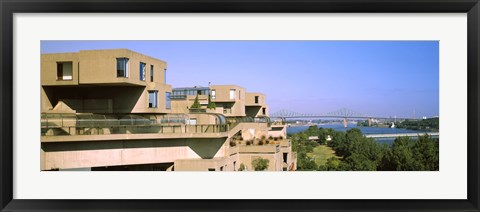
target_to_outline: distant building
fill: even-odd
[[[93,170],[159,170],[182,171],[238,171],[241,165],[248,170],[253,170],[251,161],[261,157],[269,160],[268,171],[296,170],[296,153],[292,152],[291,143],[286,137],[286,127],[282,121],[270,119],[264,93],[247,93],[245,88],[235,85],[212,85],[208,87],[199,86],[173,89],[166,81],[167,62],[125,49],[90,50],[71,53],[41,54],[41,170],[58,170],[82,168],[89,168]],[[190,108],[197,96],[201,108]],[[215,104],[215,108],[207,108],[210,101]]]

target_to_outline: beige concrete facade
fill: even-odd
[[[41,59],[41,79],[42,89],[41,93],[42,97],[41,112],[52,112],[58,103],[62,102],[75,112],[80,113],[170,113],[170,109],[166,105],[167,92],[171,94],[171,86],[165,83],[166,62],[125,49],[116,49],[112,50],[96,50],[82,51],[75,53],[42,54]],[[128,72],[125,77],[117,75],[118,64],[116,60],[120,58],[127,58],[129,62],[126,62],[125,67]],[[149,107],[149,92],[157,92],[156,107]],[[59,75],[60,69],[66,70],[64,64],[70,64],[66,67],[72,66],[71,77],[65,77],[65,71],[62,78]],[[145,79],[140,80],[140,63],[143,63],[145,68],[142,72]],[[68,70],[66,75],[71,74]]]
[[[83,168],[90,168],[94,170],[163,170],[186,171],[238,171],[241,163],[249,170],[253,170],[251,162],[260,157],[269,160],[268,171],[296,170],[296,157],[286,136],[285,125],[272,125],[268,122],[256,120],[268,115],[268,106],[263,93],[248,93],[245,88],[235,85],[214,85],[196,88],[204,91],[198,95],[202,110],[190,109],[197,94],[189,93],[182,98],[172,95],[172,86],[165,83],[166,62],[126,49],[115,49],[111,50],[89,50],[72,53],[41,54],[41,108],[42,118],[41,153],[40,164],[41,170],[57,170]],[[209,96],[216,105],[216,109],[207,109]],[[271,136],[275,137],[276,141],[265,139]]]
[[[256,92],[247,92],[246,95],[245,106],[246,104],[246,116],[252,117],[269,116],[269,113],[268,106],[266,103],[266,97],[264,94]]]
[[[235,85],[211,85],[210,88],[211,97],[211,101],[215,102],[216,106],[224,115],[228,117],[241,116],[246,116],[245,111],[245,101],[246,95],[245,88]]]
[[[172,113],[190,113],[190,109],[193,104],[196,97],[196,95],[185,95],[187,96],[183,99],[172,99]],[[203,109],[207,109],[208,100],[208,96],[206,95],[198,95],[198,99],[200,104],[201,104]],[[209,112],[222,112],[219,110],[209,110]]]

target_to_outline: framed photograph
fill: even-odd
[[[142,2],[116,1],[73,2],[65,1],[1,1],[1,50],[1,154],[0,211],[109,210],[201,211],[220,210],[270,211],[275,210],[298,211],[392,210],[421,211],[428,210],[479,211],[478,119],[479,7],[478,0],[387,1],[260,1],[153,1]]]

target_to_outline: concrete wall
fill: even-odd
[[[88,50],[79,52],[80,68],[80,84],[93,84],[116,83],[127,83],[141,85],[145,85],[150,82],[150,65],[154,65],[154,82],[164,84],[164,73],[167,66],[166,62],[126,49],[115,49],[111,50]],[[121,77],[117,77],[117,73],[116,58],[129,58],[128,65],[128,78]],[[140,78],[140,62],[146,63],[146,80],[141,82]]]
[[[269,145],[265,146],[245,146],[243,151],[242,149],[239,156],[241,163],[243,163],[246,167],[248,171],[254,171],[254,168],[252,164],[252,161],[258,158],[268,159],[269,161],[269,165],[267,170],[265,171],[282,171],[282,155],[280,151],[266,151],[263,149],[271,149],[275,150],[277,146],[273,145]]]
[[[152,64],[154,68],[154,82],[164,84],[165,76],[165,70],[167,66],[166,62],[126,49],[113,49],[111,50],[83,50],[77,53],[68,53],[46,54],[41,54],[41,75],[42,85],[67,85],[90,84],[121,84],[146,85],[150,82],[150,68]],[[73,68],[73,80],[57,80],[57,62],[72,62]],[[116,58],[128,58],[128,77],[117,77],[117,69]],[[140,62],[146,63],[145,81],[140,81]]]
[[[268,132],[268,136],[276,137],[283,136],[281,137],[285,138],[287,137],[286,132],[286,125],[272,125],[270,130]]]
[[[266,104],[266,99],[265,94],[256,92],[247,92],[246,95],[246,105],[249,106],[262,106]],[[256,95],[258,98],[258,103],[255,103],[255,99]]]
[[[78,85],[79,83],[78,69],[79,65],[79,57],[78,53],[60,53],[56,54],[41,54],[41,84],[44,85]],[[57,62],[72,62],[72,80],[57,80]]]
[[[62,101],[72,109],[80,113],[170,113],[170,109],[166,109],[166,92],[171,92],[171,86],[163,84],[154,84],[147,87],[131,86],[81,86],[69,87],[47,86],[42,87],[42,95],[41,112],[47,112],[57,105],[60,100]],[[158,108],[148,108],[148,90],[158,90]],[[108,104],[105,102],[112,102]]]
[[[246,115],[246,116],[251,117],[269,116],[269,112],[268,107],[267,105],[263,106],[246,106],[246,111],[245,109]],[[265,113],[263,113],[263,110],[265,110]]]
[[[212,114],[200,113],[196,113],[198,114],[192,113],[194,114],[188,114],[189,119],[196,119],[196,121],[197,125],[210,124],[219,124],[216,116]]]
[[[166,108],[166,92],[170,92],[170,94],[172,89],[171,85],[165,84],[155,83],[151,83],[153,84],[149,84],[142,92],[141,95],[137,100],[133,109],[130,113],[171,113],[171,109],[173,106],[172,104],[169,109]],[[149,108],[148,101],[149,103],[148,95],[148,91],[158,91],[158,97],[157,108]]]
[[[246,95],[245,106],[246,104],[246,115],[250,117],[266,116],[270,116],[269,115],[268,105],[266,103],[266,98],[265,94],[260,93],[256,92],[247,92]],[[256,104],[255,101],[255,97],[258,97],[258,101]],[[264,115],[263,110],[265,110],[265,114]]]
[[[41,94],[42,98],[41,107],[41,112],[48,112],[56,106],[59,100],[63,100],[71,109],[84,113],[170,113],[172,109],[166,109],[166,92],[171,92],[171,86],[164,83],[165,76],[166,62],[125,49],[116,49],[112,50],[89,50],[76,53],[41,54],[41,77],[42,89]],[[72,80],[57,80],[57,62],[67,62],[72,61]],[[116,58],[121,58],[124,57],[129,58],[129,76],[126,78],[117,76]],[[158,104],[157,108],[148,108],[148,91],[158,91]],[[140,81],[140,62],[146,63],[145,76],[145,81]],[[150,83],[150,65],[154,66],[154,81]],[[111,104],[103,104],[106,102],[111,102]],[[94,106],[89,106],[91,102]]]
[[[215,98],[212,97],[212,101],[215,102],[217,108],[222,109],[222,110],[227,109],[227,111],[222,113],[226,116],[245,116],[245,101],[246,95],[245,88],[235,85],[210,85],[211,93],[215,89]],[[235,90],[235,98],[233,99],[230,98],[230,92],[231,88]]]
[[[173,162],[178,159],[188,159],[199,158],[210,159],[214,157],[225,142],[225,138],[208,139],[190,138],[182,139],[146,140],[93,141],[77,142],[64,142],[42,143],[43,160],[41,160],[41,170],[93,167],[129,165]]]
[[[220,158],[217,158],[208,160],[196,159],[186,159],[176,160],[174,164],[174,167],[175,171],[210,171],[208,170],[215,171],[233,171],[233,167],[232,166],[228,166],[228,158],[224,157]]]
[[[172,100],[172,113],[189,113],[189,109],[193,104],[196,97],[196,95],[188,95],[187,94],[186,99],[178,99]],[[205,109],[208,107],[206,107],[208,103],[208,96],[206,95],[198,95],[199,99],[199,101],[203,107],[200,107]]]

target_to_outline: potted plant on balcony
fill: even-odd
[[[263,145],[264,144],[264,140],[259,140],[258,143],[258,145]]]
[[[217,109],[216,108],[216,104],[215,103],[211,101],[211,95],[208,95],[208,103],[207,108],[213,110]]]
[[[201,108],[201,104],[199,103],[199,99],[198,94],[197,94],[194,100],[194,102],[190,108],[190,112],[197,113],[206,112],[206,110]]]

